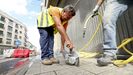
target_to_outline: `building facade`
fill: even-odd
[[[12,17],[2,11],[0,11],[0,49],[2,50],[3,49],[14,48],[18,46],[24,48],[26,47],[27,43],[27,38],[28,40],[27,33],[27,29],[25,25],[19,21]]]

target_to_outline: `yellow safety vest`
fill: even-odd
[[[39,28],[44,28],[52,26],[55,24],[53,19],[51,15],[49,13],[47,9],[46,11],[44,11],[40,13],[39,14],[37,20],[38,25],[37,23],[38,27]],[[57,33],[58,31],[55,27],[54,29],[54,33]],[[63,26],[66,22],[67,24],[67,21],[63,21],[62,24]],[[62,9],[60,8],[58,8],[61,13]]]
[[[43,12],[39,13],[38,17],[37,21],[38,19],[38,28],[42,28],[49,27],[53,25],[54,25],[54,21],[52,17],[50,15],[47,10],[45,11],[41,11]]]

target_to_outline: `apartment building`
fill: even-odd
[[[28,40],[27,33],[27,29],[25,25],[21,22],[5,13],[2,11],[0,11],[0,49],[5,49],[17,47],[17,43],[19,47],[21,47],[25,48],[27,44],[27,38]]]

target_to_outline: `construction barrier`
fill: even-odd
[[[29,57],[31,50],[27,49],[15,49],[13,55],[14,58],[24,58]]]

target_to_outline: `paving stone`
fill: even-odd
[[[87,64],[83,65],[82,65],[78,68],[86,70],[95,74],[97,74],[103,72],[107,70],[109,70],[115,67],[114,65],[110,65],[101,67],[98,66],[96,62],[95,63],[91,62],[89,62],[91,60],[87,59],[89,60],[86,59],[86,61],[84,59],[84,62],[87,62]],[[96,60],[95,59],[95,61],[96,61]]]
[[[32,75],[36,74],[41,73],[41,67],[40,69],[41,65],[41,64],[38,60],[38,62],[34,62],[25,75]]]
[[[59,71],[57,71],[57,75],[94,75],[94,74],[87,71],[85,71],[77,67],[73,67],[75,66],[72,67],[67,69],[63,69]]]
[[[49,65],[45,65],[41,64],[43,65],[39,68],[41,68],[41,72],[47,72],[52,71],[56,71],[69,68],[71,66],[57,64]]]
[[[39,75],[57,75],[56,72],[45,72],[47,73],[36,74]]]
[[[103,72],[97,75],[133,75],[133,66],[132,66],[128,64],[127,66],[119,68],[119,67],[114,68],[110,70]]]
[[[117,74],[126,75],[133,75],[133,65],[129,64],[127,66],[123,67],[120,68],[115,66],[111,64],[107,66],[101,67],[97,66],[96,59],[92,58],[93,59],[85,59],[81,58],[80,61],[80,65],[79,67],[67,65],[64,62],[64,60],[62,60],[63,64],[58,64],[48,65],[44,65],[39,61],[35,61],[31,67],[29,69],[26,74],[27,75],[119,75]]]

